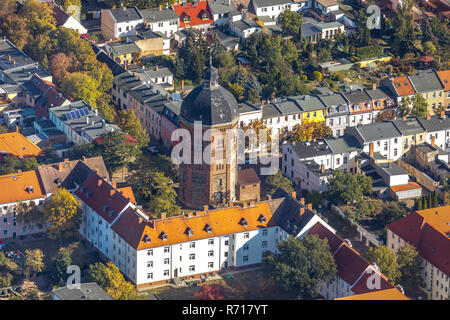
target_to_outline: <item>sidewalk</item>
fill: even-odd
[[[205,282],[201,282],[201,279],[197,279],[189,280],[188,281],[182,280],[180,284],[168,283],[157,285],[147,287],[143,288],[137,289],[138,292],[141,292],[150,290],[163,287],[182,288],[188,287],[189,286],[184,283],[187,282],[195,282],[199,284],[206,284],[211,281],[218,280],[224,280],[229,276],[230,276],[241,273],[257,271],[263,268],[262,266],[240,270],[224,271],[216,275],[207,277],[205,280]]]

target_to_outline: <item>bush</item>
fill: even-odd
[[[370,46],[361,47],[356,49],[356,54],[358,58],[362,59],[366,59],[370,58],[377,57],[381,56],[384,52],[384,51],[383,47],[375,45],[368,45]]]

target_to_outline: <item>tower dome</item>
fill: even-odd
[[[192,123],[195,121],[202,121],[202,125],[211,126],[233,123],[238,120],[239,115],[238,110],[238,104],[233,95],[218,83],[219,77],[217,69],[212,66],[210,66],[202,72],[203,83],[192,90],[182,102],[180,114],[182,118]]]

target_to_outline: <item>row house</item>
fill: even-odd
[[[347,128],[346,133],[355,137],[362,146],[362,151],[368,153],[370,144],[373,143],[375,153],[379,153],[383,157],[389,160],[398,160],[402,155],[402,136],[400,132],[392,122],[388,121],[384,121],[353,127]]]
[[[445,104],[447,110],[450,109],[450,70],[447,70],[443,71],[437,71],[437,74],[440,80],[444,87],[444,106]]]
[[[405,155],[408,153],[411,148],[411,146],[415,146],[424,143],[426,138],[425,134],[426,132],[425,128],[420,124],[419,120],[415,117],[406,117],[406,116],[401,119],[397,119],[392,121],[392,122],[399,132],[401,133],[403,142],[402,149],[402,154]]]
[[[164,145],[169,149],[174,146],[177,142],[172,142],[171,136],[174,131],[180,127],[180,123],[179,119],[181,108],[181,101],[173,101],[165,104],[162,110],[161,115],[161,139]]]
[[[437,300],[449,300],[450,296],[450,262],[449,258],[450,246],[450,227],[448,222],[450,219],[450,206],[446,206],[438,207],[414,212],[386,226],[387,230],[387,245],[392,251],[396,252],[408,243],[416,248],[422,260],[422,278],[425,284],[424,289],[427,291],[428,299]]]
[[[262,115],[263,123],[273,132],[284,133],[292,130],[295,125],[301,124],[302,120],[302,111],[295,102],[285,99],[276,99],[269,101],[262,106]]]
[[[372,117],[373,121],[376,121],[377,118],[383,118],[383,116],[387,114],[387,115],[395,119],[395,111],[396,106],[393,99],[390,95],[389,89],[385,87],[381,87],[377,88],[375,83],[372,89],[367,89],[365,90],[367,94],[371,100],[373,110]]]
[[[171,37],[178,31],[179,27],[179,17],[175,11],[170,8],[163,8],[161,4],[158,9],[149,9],[141,10],[142,15],[145,23],[153,32],[159,32],[163,34],[167,37]]]
[[[450,120],[444,112],[441,112],[441,114],[432,116],[428,114],[426,117],[421,117],[417,119],[421,125],[426,131],[425,139],[424,139],[427,143],[435,145],[442,149],[442,150],[449,151],[450,147]]]
[[[4,161],[6,156],[13,156],[22,159],[28,157],[37,157],[43,155],[42,150],[34,143],[28,139],[19,132],[8,132],[0,134],[0,163]]]
[[[0,176],[0,205],[0,239],[22,239],[33,236],[36,236],[45,232],[45,225],[41,224],[19,224],[16,217],[18,203],[25,204],[29,206],[33,203],[37,207],[43,204],[46,196],[41,187],[37,173],[34,171],[28,171]]]
[[[348,126],[351,127],[363,124],[369,124],[373,122],[373,115],[372,102],[370,97],[365,90],[361,89],[353,91],[345,92],[344,91],[343,95],[346,100],[349,107],[350,112],[349,117]]]
[[[402,287],[394,287],[382,273],[377,265],[368,261],[359,254],[352,246],[351,242],[347,239],[343,239],[320,223],[316,223],[312,229],[308,233],[308,235],[314,235],[327,240],[337,268],[337,273],[333,279],[323,282],[319,289],[321,296],[326,299],[330,300],[357,295],[371,293],[390,289],[399,290],[398,294],[407,299],[404,295]]]
[[[326,107],[327,109],[326,125],[331,128],[333,133],[333,137],[338,137],[344,135],[345,130],[348,125],[348,120],[349,108],[347,102],[343,96],[339,93],[332,93],[326,94],[318,95],[318,97]]]

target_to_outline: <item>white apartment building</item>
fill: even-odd
[[[148,25],[153,32],[159,32],[163,34],[167,37],[172,37],[179,29],[179,17],[173,9],[169,8],[164,8],[160,7],[155,9],[146,9],[140,11],[144,19],[144,23]]]
[[[121,7],[123,8],[111,9],[101,9],[101,31],[104,38],[108,40],[113,39],[124,37],[131,34],[136,27],[138,25],[144,22],[143,17],[140,12],[136,7]]]
[[[257,16],[269,16],[273,20],[277,20],[279,15],[285,10],[297,11],[305,6],[306,6],[306,2],[295,2],[288,0],[252,0],[249,5],[249,11],[253,13]]]
[[[423,118],[416,118],[419,122],[424,128],[426,131],[425,137],[425,141],[432,145],[433,136],[435,140],[435,145],[446,151],[450,151],[450,119],[446,116],[444,112],[440,115],[431,116],[429,115]]]

